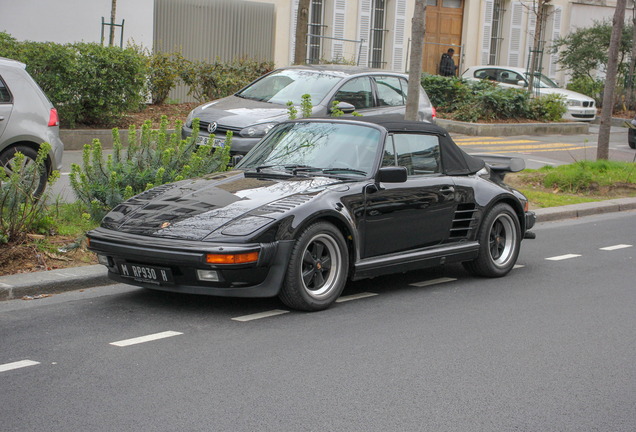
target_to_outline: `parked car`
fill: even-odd
[[[41,172],[37,180],[37,187],[33,194],[40,195],[46,187],[48,176],[52,171],[61,169],[64,146],[59,137],[59,120],[57,111],[44,93],[28,73],[25,64],[12,60],[0,57],[0,164],[9,175],[13,170],[14,157],[17,151],[25,155],[25,164],[34,164],[41,143],[47,142],[52,146],[46,162],[45,172]]]
[[[214,145],[223,147],[226,131],[233,131],[232,154],[246,154],[272,127],[288,118],[287,102],[292,101],[298,108],[304,94],[310,94],[313,107],[312,117],[330,117],[334,99],[338,101],[345,117],[353,117],[353,110],[367,118],[380,117],[387,119],[404,119],[408,79],[408,75],[370,68],[338,65],[308,65],[280,68],[256,80],[235,94],[197,107],[188,116],[181,134],[184,139],[192,135],[192,122],[195,117],[200,119],[199,143],[207,142],[211,133],[215,134]],[[418,121],[434,122],[435,112],[425,92],[420,86]]]
[[[315,119],[287,121],[278,125],[230,171],[155,187],[117,206],[103,220],[100,227],[88,232],[89,249],[97,253],[99,262],[107,267],[110,280],[163,291],[238,297],[278,297],[291,308],[313,311],[328,308],[340,295],[347,279],[354,280],[461,261],[469,272],[486,277],[502,277],[515,266],[522,238],[535,238],[530,230],[536,221],[523,194],[503,183],[505,173],[524,169],[523,159],[500,157],[493,166],[460,150],[443,128],[422,122],[375,119]]]
[[[596,108],[594,99],[585,95],[569,90],[561,88],[553,81],[541,73],[534,81],[533,85],[540,94],[561,94],[566,100],[567,112],[561,117],[564,119],[578,121],[593,121],[596,116]],[[529,86],[528,75],[525,69],[516,67],[498,66],[476,66],[467,69],[462,75],[462,78],[473,80],[485,79],[497,82],[501,87],[516,88],[526,88]]]

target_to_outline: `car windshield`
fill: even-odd
[[[336,175],[366,176],[372,172],[380,144],[381,131],[369,126],[323,122],[283,123],[274,129],[237,165],[237,169],[254,169],[258,170],[271,169],[309,173],[318,172]]]
[[[559,88],[559,86],[553,81],[549,78],[542,74],[535,74],[535,80],[533,84],[535,87],[544,88]],[[530,80],[529,79],[529,74],[525,72],[526,79]]]
[[[286,105],[290,101],[297,105],[301,103],[303,94],[309,94],[314,105],[318,104],[336,84],[342,80],[344,76],[339,76],[311,71],[303,70],[281,70],[272,73],[247,87],[236,95],[243,98],[260,101]]]

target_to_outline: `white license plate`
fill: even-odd
[[[224,147],[225,142],[225,138],[217,138],[215,137],[212,144],[212,147]],[[206,137],[198,136],[196,142],[199,145],[206,145],[208,144],[210,139],[209,137]]]
[[[172,273],[169,268],[150,266],[137,265],[129,263],[119,263],[120,276],[131,278],[138,281],[158,284],[162,284],[166,283],[170,284],[174,283]]]
[[[596,110],[585,110],[584,114],[588,115],[595,114],[596,112]]]

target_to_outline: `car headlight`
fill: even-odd
[[[189,128],[193,125],[192,124],[194,117],[194,110],[192,110],[188,115],[185,121],[185,126]]]
[[[567,99],[567,105],[572,106],[581,106],[582,104],[582,102],[578,100]]]
[[[241,130],[239,133],[242,137],[255,138],[259,138],[264,136],[278,123],[266,123],[262,124],[259,124],[247,127]]]

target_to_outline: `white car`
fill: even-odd
[[[566,103],[568,111],[563,115],[563,119],[577,121],[593,121],[596,116],[596,108],[594,99],[585,95],[572,91],[561,88],[549,78],[542,74],[540,74],[538,81],[535,76],[534,86],[540,94],[562,94],[566,99]],[[503,87],[516,88],[528,88],[528,79],[525,69],[516,67],[496,66],[477,66],[468,68],[462,75],[462,78],[470,80],[488,79],[496,82]]]

